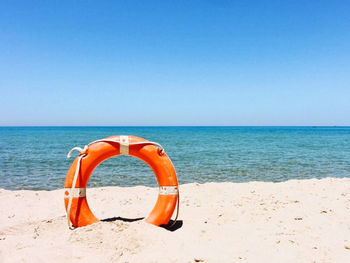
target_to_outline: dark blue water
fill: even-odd
[[[162,144],[173,163],[176,169],[180,183],[199,182],[218,182],[229,181],[233,182],[260,181],[270,181],[277,182],[292,179],[300,179],[330,177],[350,177],[350,127],[168,127],[0,127],[0,188],[11,189],[55,189],[63,187],[66,173],[74,158],[66,159],[67,152],[74,146],[82,147],[92,141],[113,135],[134,135],[158,142]],[[106,161],[95,170],[89,182],[90,187],[111,185],[126,186],[141,185],[156,186],[156,181],[152,172],[148,166],[141,161],[127,156],[119,156]]]

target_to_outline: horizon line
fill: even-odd
[[[55,128],[64,127],[68,128],[89,127],[119,127],[123,128],[128,127],[316,127],[350,127],[350,125],[0,125],[0,128],[24,128],[29,127],[27,128],[31,128],[50,127]]]

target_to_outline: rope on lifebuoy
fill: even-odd
[[[173,221],[173,223],[169,226],[171,227],[175,225],[177,221],[179,213],[180,196],[179,191],[178,190],[177,193],[177,197],[178,195],[177,204],[176,211],[176,215]]]
[[[147,141],[143,142],[139,142],[129,143],[129,145],[153,145],[157,146],[160,150],[160,155],[164,154],[164,148],[158,143],[150,141]],[[87,145],[88,146],[89,146],[95,143],[100,142],[107,142],[123,144],[123,142],[115,140],[109,139],[101,139],[92,142]],[[74,147],[77,148],[81,149],[80,147]],[[73,147],[72,151],[74,149]],[[85,148],[83,149],[84,151],[85,149]]]
[[[70,158],[73,151],[75,150],[79,151],[80,156],[81,154],[85,154],[86,153],[88,149],[88,145],[85,145],[85,147],[83,149],[79,147],[75,147],[70,150],[67,155],[67,158]]]
[[[74,228],[74,227],[71,222],[70,217],[70,213],[73,197],[73,195],[77,180],[80,168],[82,158],[87,155],[86,154],[86,153],[88,146],[85,146],[83,150],[79,147],[75,147],[68,152],[67,158],[69,158],[71,157],[71,153],[75,150],[79,151],[80,154],[77,161],[77,164],[75,172],[73,179],[72,186],[69,193],[69,199],[67,209],[67,221],[69,229],[73,230]]]

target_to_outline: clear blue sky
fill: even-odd
[[[129,1],[7,1],[1,0],[0,8],[0,125],[350,125],[350,1]]]

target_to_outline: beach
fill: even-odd
[[[244,1],[102,1],[91,1],[0,1],[0,263],[68,263],[72,262],[163,263],[350,263],[350,44],[350,4],[346,1]]]
[[[68,230],[63,201],[63,189],[50,191],[35,191],[25,190],[13,191],[0,189],[0,262],[165,262],[350,262],[350,178],[325,178],[323,179],[293,180],[276,183],[269,182],[184,184],[180,186],[180,206],[179,221],[174,228],[168,229],[147,224],[142,220],[152,209],[157,197],[158,189],[143,186],[88,188],[87,194],[90,207],[97,217],[106,221],[73,230]]]

